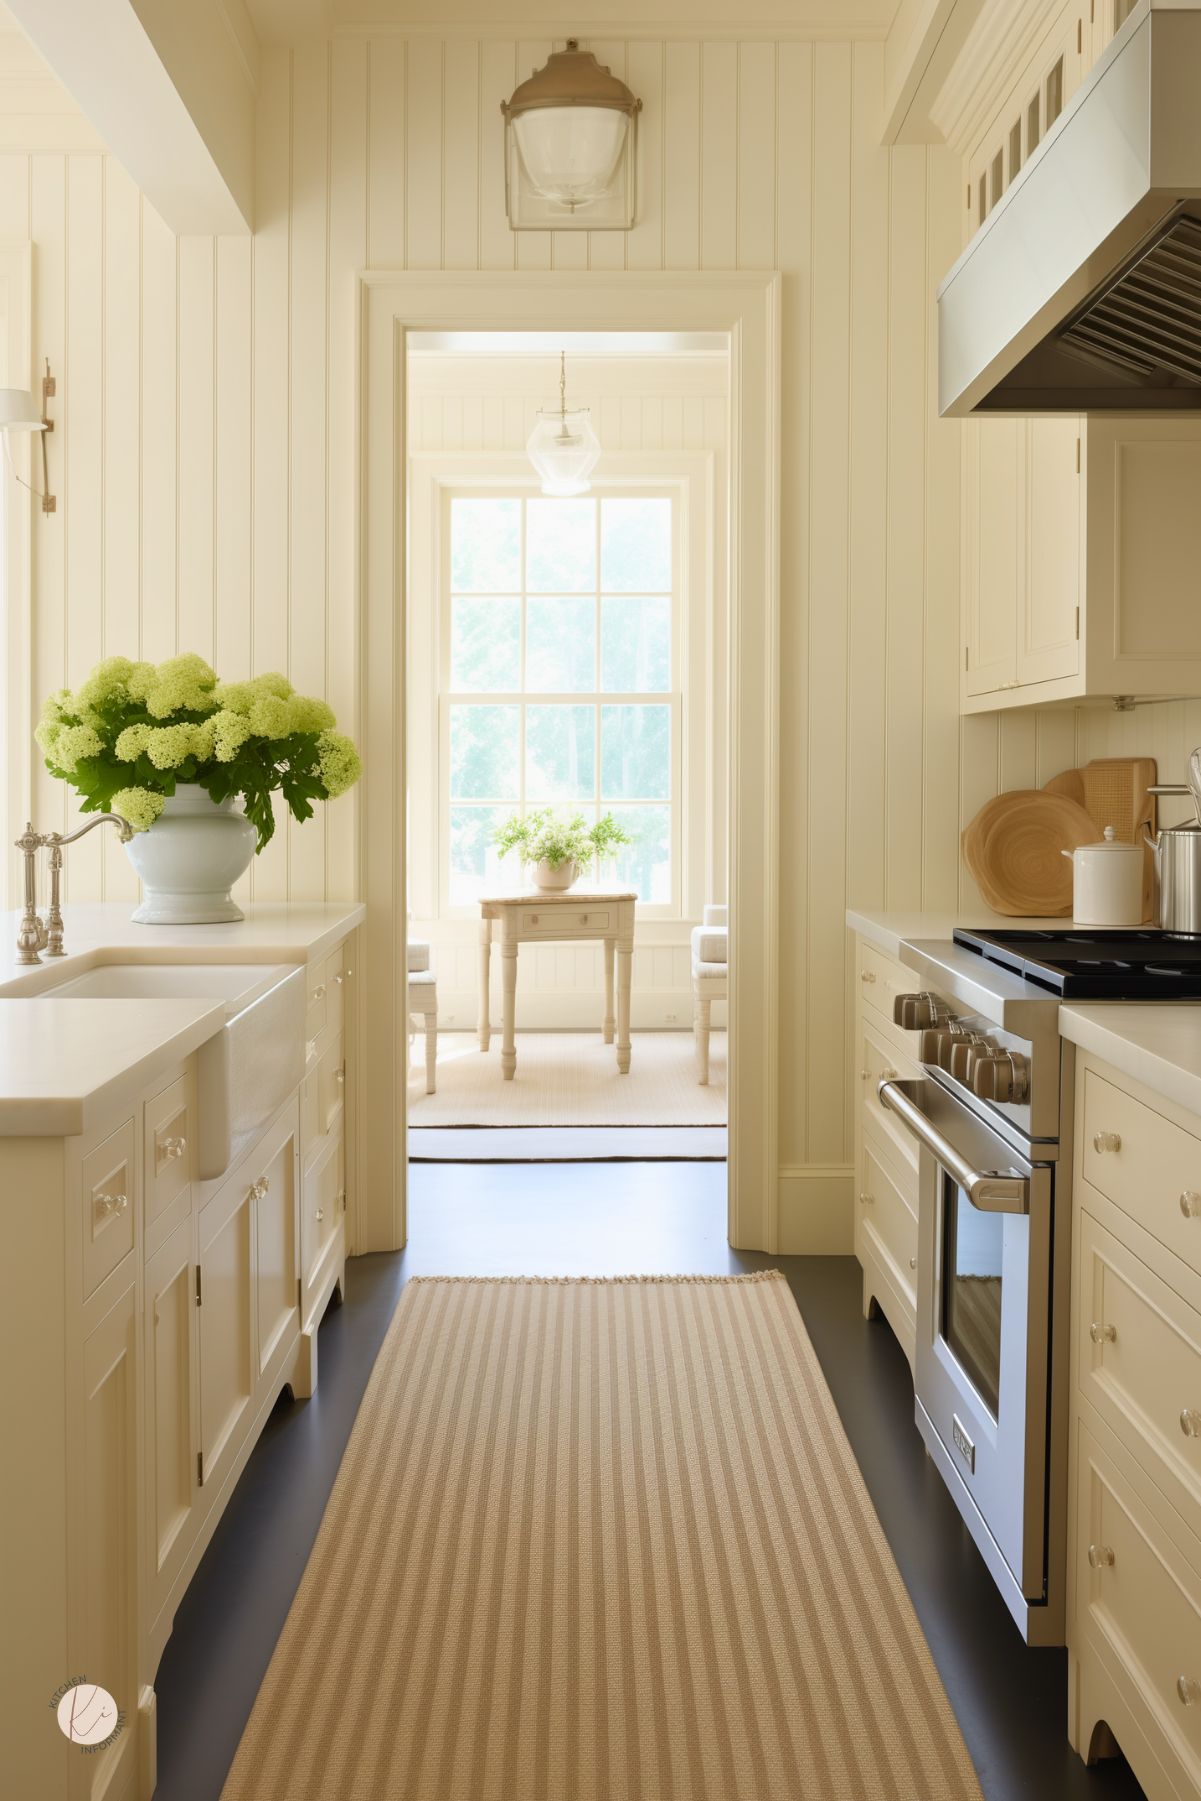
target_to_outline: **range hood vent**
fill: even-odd
[[[939,411],[950,416],[1100,411],[1150,413],[1201,410],[1201,89],[1201,7],[1143,0],[957,262],[939,290]]]

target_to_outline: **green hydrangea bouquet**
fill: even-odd
[[[77,690],[59,690],[47,699],[35,734],[51,774],[71,784],[82,798],[81,811],[116,811],[138,832],[149,829],[179,784],[198,784],[216,804],[237,796],[256,833],[260,852],[274,832],[273,793],[280,792],[293,816],[302,822],[313,815],[313,802],[341,795],[360,778],[361,763],[353,742],[335,729],[335,716],[325,701],[300,695],[282,674],[265,674],[244,682],[224,683],[200,656],[186,653],[156,665],[115,656],[100,662]]]

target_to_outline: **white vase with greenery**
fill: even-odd
[[[586,867],[612,858],[620,848],[635,842],[609,813],[589,827],[581,814],[566,818],[545,807],[522,816],[514,814],[498,828],[493,838],[501,858],[516,850],[522,866],[532,866],[533,885],[544,893],[569,891]]]

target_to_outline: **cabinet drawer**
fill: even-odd
[[[1184,1792],[1201,1792],[1201,1578],[1081,1422],[1079,1431],[1075,1569],[1077,1623],[1088,1641],[1100,1645],[1124,1677],[1123,1692],[1147,1737],[1169,1766],[1184,1778]]]
[[[913,1170],[915,1183],[918,1158],[918,1144],[893,1113],[886,1110],[879,1101],[877,1090],[880,1080],[887,1074],[915,1079],[921,1075],[920,1067],[905,1057],[873,1021],[861,1018],[857,1046],[857,1078],[860,1091],[861,1129],[870,1129],[902,1164]]]
[[[301,1256],[306,1314],[309,1295],[318,1285],[325,1268],[327,1248],[335,1234],[345,1208],[345,1169],[343,1144],[340,1136],[331,1141],[302,1179],[301,1228]]]
[[[151,1226],[190,1182],[190,1148],[193,1137],[188,1077],[180,1078],[146,1103],[143,1116],[143,1157],[146,1227]]]
[[[1083,1209],[1078,1215],[1077,1380],[1079,1388],[1178,1508],[1201,1521],[1201,1315]]]
[[[318,1129],[322,1135],[330,1131],[339,1117],[344,1097],[346,1076],[344,1043],[340,1034],[327,1047],[320,1058],[317,1067],[318,1089]]]
[[[1201,1140],[1089,1069],[1084,1071],[1082,1119],[1083,1137],[1082,1170],[1089,1182],[1201,1275]]]
[[[876,1011],[890,1027],[894,1024],[894,1002],[899,995],[916,993],[921,986],[916,974],[861,937],[858,941],[857,974],[859,991],[864,1002]]]
[[[856,1208],[857,1250],[861,1239],[878,1260],[882,1261],[911,1308],[916,1308],[917,1229],[916,1206],[916,1180],[910,1192],[868,1134],[863,1141],[859,1163]]]
[[[306,973],[306,1002],[305,1039],[310,1042],[317,1038],[327,1023],[328,984],[326,978],[327,960],[310,966]]]
[[[557,906],[535,907],[519,911],[518,925],[520,932],[532,931],[549,935],[560,934],[569,935],[582,929],[599,932],[612,929],[612,909],[603,907],[566,908]]]
[[[135,1124],[131,1117],[83,1158],[81,1177],[83,1247],[83,1292],[85,1300],[116,1267],[133,1246],[136,1195]]]
[[[339,1033],[342,1029],[345,1015],[345,997],[347,974],[344,963],[344,948],[340,946],[326,961],[324,978],[326,987],[326,1027]]]

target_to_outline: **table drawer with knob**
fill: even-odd
[[[1084,1209],[1078,1215],[1076,1323],[1077,1386],[1173,1504],[1190,1517],[1201,1517],[1201,1314]]]
[[[891,1029],[895,1024],[900,1042],[915,1043],[915,1039],[896,1024],[896,1006],[901,997],[917,994],[921,985],[914,972],[906,968],[870,942],[860,938],[857,942],[856,989],[863,1004],[870,1007]]]
[[[547,907],[534,906],[520,911],[518,915],[518,929],[522,933],[532,932],[548,936],[559,934],[569,937],[583,930],[598,934],[614,929],[612,909],[601,906],[566,907],[556,905]]]
[[[133,1247],[135,1234],[136,1191],[135,1122],[131,1117],[83,1157],[81,1169],[83,1248],[83,1299],[87,1299]]]
[[[856,1045],[857,1071],[861,1125],[870,1128],[891,1150],[895,1158],[912,1170],[915,1187],[918,1158],[917,1142],[895,1114],[885,1109],[878,1098],[878,1084],[884,1077],[919,1078],[922,1073],[920,1066],[901,1054],[888,1035],[881,1031],[874,1020],[862,1019]]]
[[[1088,1068],[1083,1079],[1081,1166],[1086,1180],[1201,1275],[1201,1139]]]
[[[192,1158],[191,1148],[194,1137],[191,1113],[190,1085],[188,1077],[182,1076],[145,1103],[143,1111],[143,1155],[146,1228],[150,1228],[189,1184]]]
[[[1092,1642],[1080,1648],[1088,1653],[1095,1645],[1120,1681],[1121,1696],[1155,1753],[1173,1777],[1173,1793],[1201,1793],[1201,1575],[1082,1421],[1079,1426],[1075,1546],[1076,1617],[1080,1631]],[[1136,1756],[1134,1773],[1150,1783],[1152,1770],[1140,1771]]]

